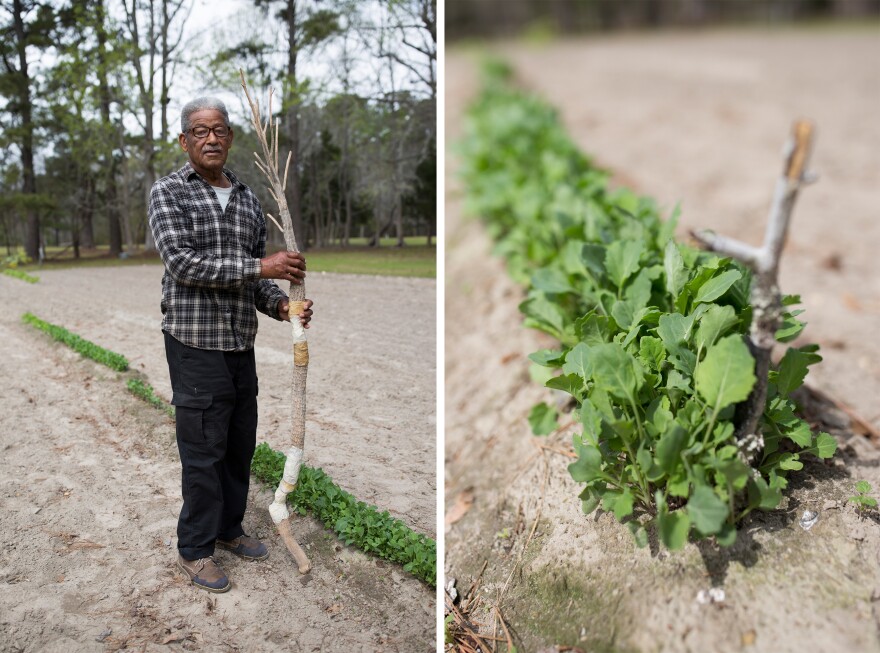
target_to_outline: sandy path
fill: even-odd
[[[486,607],[498,603],[523,650],[556,650],[551,644],[600,651],[879,651],[878,613],[872,597],[879,584],[880,526],[874,521],[860,521],[845,501],[856,478],[880,485],[880,454],[864,439],[838,427],[841,452],[831,465],[810,464],[779,511],[755,517],[732,551],[692,544],[674,555],[636,549],[628,532],[609,515],[583,517],[563,456],[536,448],[525,419],[533,402],[550,398],[529,379],[526,353],[547,345],[538,334],[521,329],[517,307],[522,292],[507,278],[478,223],[462,219],[459,182],[447,185],[446,314],[459,316],[446,324],[446,509],[466,490],[473,491],[474,507],[446,533],[446,572],[463,592],[475,582],[483,602],[473,618],[488,625],[495,617]],[[880,103],[880,38],[866,32],[791,32],[731,32],[574,40],[542,46],[502,45],[496,49],[513,63],[518,79],[556,105],[575,140],[623,183],[670,206],[683,202],[682,230],[705,225],[755,242],[760,239],[773,182],[780,166],[779,149],[794,116],[810,115],[821,130],[814,161],[823,179],[803,192],[795,212],[795,227],[783,263],[784,290],[802,293],[808,313],[807,339],[821,342],[826,359],[809,381],[852,404],[879,425],[880,353],[874,334],[880,312],[880,282],[870,266],[880,229],[874,217],[880,207],[880,127],[875,119]],[[447,138],[460,136],[461,113],[478,88],[478,52],[453,49],[447,56]],[[727,598],[721,606],[700,606],[694,601],[698,590],[723,586]],[[820,522],[806,533],[796,523],[806,507],[820,512]],[[841,257],[840,269],[824,264],[833,253]],[[447,157],[447,180],[455,173],[455,158]],[[568,438],[560,435],[549,444],[564,449]],[[843,425],[839,413],[828,412],[824,417]]]
[[[0,651],[115,650],[123,647],[163,651],[165,639],[189,650],[286,650],[391,651],[432,650],[434,639],[434,592],[398,568],[340,545],[311,518],[301,518],[295,528],[314,561],[312,574],[301,578],[275,535],[266,509],[271,495],[253,486],[245,529],[268,540],[272,557],[265,563],[244,564],[226,553],[218,554],[233,579],[233,591],[213,598],[190,587],[171,567],[179,494],[179,467],[172,422],[127,393],[118,375],[67,350],[20,323],[20,315],[28,310],[127,357],[166,399],[170,394],[159,325],[159,266],[40,273],[41,283],[32,286],[0,276],[0,373],[4,379],[0,420],[0,534]],[[316,300],[316,318],[309,334],[312,353],[306,462],[324,468],[341,486],[433,537],[435,529],[434,281],[316,274],[310,278],[309,295]],[[288,367],[289,333],[282,325],[264,320],[256,351],[261,394],[259,437],[278,449],[285,447],[283,399]],[[368,324],[380,323],[377,343],[368,343]],[[111,629],[101,644],[95,639]]]

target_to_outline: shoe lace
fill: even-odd
[[[205,566],[208,562],[215,563],[212,556],[202,558],[198,559],[193,562],[197,569],[197,571],[201,571]]]

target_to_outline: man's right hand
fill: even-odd
[[[260,259],[261,268],[260,273],[260,278],[276,279],[287,280],[297,284],[302,284],[305,276],[306,266],[305,260],[301,254],[287,251],[282,251],[265,258]]]

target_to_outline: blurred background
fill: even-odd
[[[880,1],[876,0],[446,0],[447,38],[451,41],[472,37],[516,35],[526,29],[544,29],[561,33],[573,33],[586,31],[689,26],[694,27],[724,24],[776,24],[811,20],[856,19],[880,14]]]
[[[228,166],[253,188],[268,211],[276,210],[250,154],[258,147],[240,85],[239,68],[246,72],[252,92],[266,112],[268,88],[276,90],[272,110],[281,121],[281,158],[292,152],[287,198],[301,248],[335,250],[334,257],[320,262],[324,268],[357,272],[359,265],[339,265],[339,253],[359,250],[360,261],[383,245],[395,245],[396,257],[383,256],[365,269],[380,274],[384,266],[423,276],[434,275],[436,215],[436,0],[83,0],[0,0],[0,246],[7,264],[118,260],[118,256],[158,261],[145,216],[152,182],[180,167],[186,159],[177,142],[181,107],[194,96],[211,95],[226,101],[236,135]],[[270,227],[270,247],[281,247],[280,233]]]

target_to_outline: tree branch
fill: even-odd
[[[807,170],[807,164],[811,153],[814,130],[812,123],[802,120],[794,124],[792,135],[786,145],[783,173],[777,182],[762,247],[758,249],[742,242],[706,231],[692,232],[693,237],[707,249],[736,259],[754,271],[750,301],[754,310],[749,335],[749,345],[756,362],[755,372],[757,381],[747,401],[737,407],[736,420],[738,424],[736,434],[742,452],[749,458],[763,446],[760,424],[765,407],[772,349],[776,341],[775,334],[780,325],[783,311],[778,282],[779,265],[787,234],[793,208],[800,186],[810,181]]]

